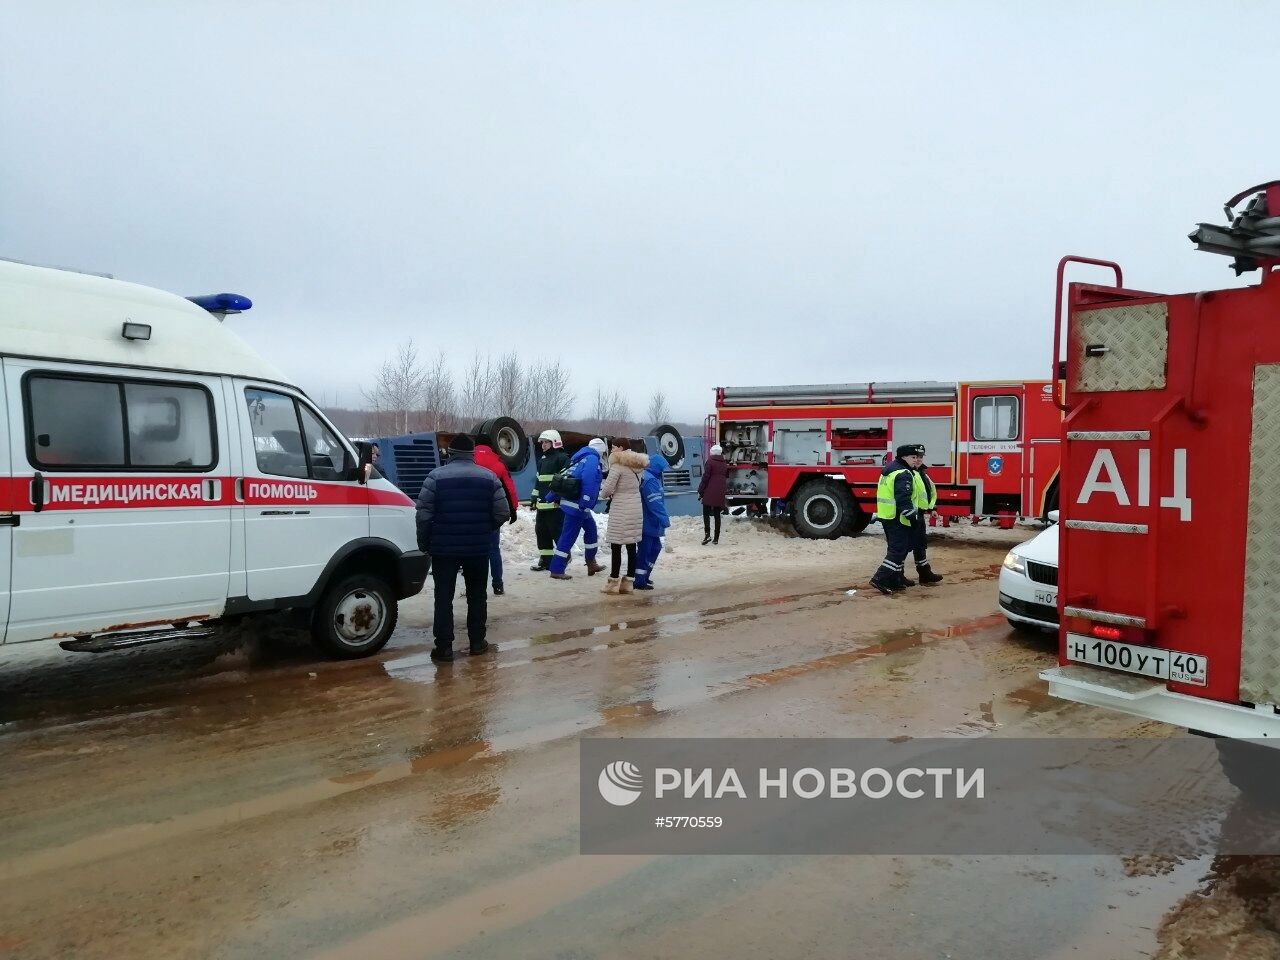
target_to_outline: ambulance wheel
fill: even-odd
[[[676,428],[667,424],[661,424],[650,431],[650,436],[655,438],[658,451],[668,462],[669,466],[673,468],[679,467],[685,457],[685,446],[682,436]]]
[[[847,485],[830,480],[819,480],[806,483],[795,495],[792,510],[794,526],[801,537],[816,539],[835,539],[843,534],[854,513],[858,508]]]
[[[524,468],[529,458],[531,445],[525,432],[518,421],[510,417],[499,417],[487,420],[477,426],[474,432],[480,437],[485,438],[510,472],[514,473]]]
[[[341,659],[352,659],[368,656],[380,650],[388,641],[395,628],[398,615],[397,599],[390,585],[379,576],[362,573],[344,577],[329,586],[312,616],[312,636],[316,644],[329,656]]]

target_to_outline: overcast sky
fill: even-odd
[[[1263,28],[1275,11],[1264,2],[1046,4],[961,2],[574,2],[338,3],[47,1],[5,5],[0,84],[0,256],[98,271],[184,294],[235,291],[254,298],[254,310],[230,321],[262,352],[321,400],[356,406],[360,382],[406,337],[463,363],[475,349],[565,358],[582,402],[597,384],[626,389],[638,413],[654,389],[666,390],[677,419],[698,420],[711,408],[714,385],[1045,376],[1049,363],[1054,265],[1069,251],[1122,260],[1130,286],[1166,291],[1237,285],[1225,258],[1196,253],[1184,236],[1197,221],[1221,221],[1221,202],[1240,189],[1280,175],[1280,133],[1265,93],[1274,63]]]

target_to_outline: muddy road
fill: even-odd
[[[819,957],[952,958],[1272,956],[1276,945],[1272,867],[1262,862],[1127,862],[1114,858],[736,857],[578,857],[577,741],[580,736],[966,736],[1169,735],[1168,729],[1049,700],[1035,673],[1054,659],[1049,639],[1014,633],[993,610],[995,574],[1013,533],[977,542],[939,539],[932,553],[948,582],[889,599],[860,588],[879,546],[874,537],[815,546],[804,562],[791,557],[744,572],[702,564],[693,541],[672,552],[652,594],[604,598],[596,579],[557,584],[529,575],[508,576],[508,596],[490,601],[493,654],[440,667],[430,662],[425,596],[406,606],[402,628],[381,655],[361,662],[328,663],[282,626],[99,656],[14,648],[0,656],[0,809],[7,827],[0,839],[0,956],[28,958],[536,958]]]

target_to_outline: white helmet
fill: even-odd
[[[546,441],[550,442],[554,448],[558,449],[563,447],[563,442],[560,434],[557,430],[551,429],[543,430],[538,438],[539,442]]]

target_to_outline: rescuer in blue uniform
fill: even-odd
[[[578,482],[578,495],[570,500],[551,490],[543,494],[543,500],[558,502],[564,514],[563,527],[550,563],[550,576],[555,579],[571,579],[566,570],[573,546],[580,532],[584,532],[584,547],[587,570],[589,577],[604,570],[604,566],[595,562],[598,546],[598,534],[592,510],[598,502],[603,476],[601,458],[608,448],[604,440],[595,438],[585,447],[575,453],[570,461],[568,476]]]
[[[639,548],[636,577],[632,588],[638,590],[649,590],[654,589],[651,579],[654,566],[662,549],[662,537],[671,523],[666,506],[662,475],[669,467],[668,462],[661,454],[650,454],[649,463],[641,481],[641,489],[643,516],[643,533]]]
[[[920,583],[933,584],[941,581],[942,577],[932,572],[927,556],[927,534],[924,517],[936,504],[936,488],[923,469],[924,445],[907,443],[897,448],[895,459],[884,468],[877,489],[877,515],[886,536],[886,556],[869,583],[882,593],[887,594],[915,585],[915,581],[905,578],[903,567],[908,552],[914,552]]]

